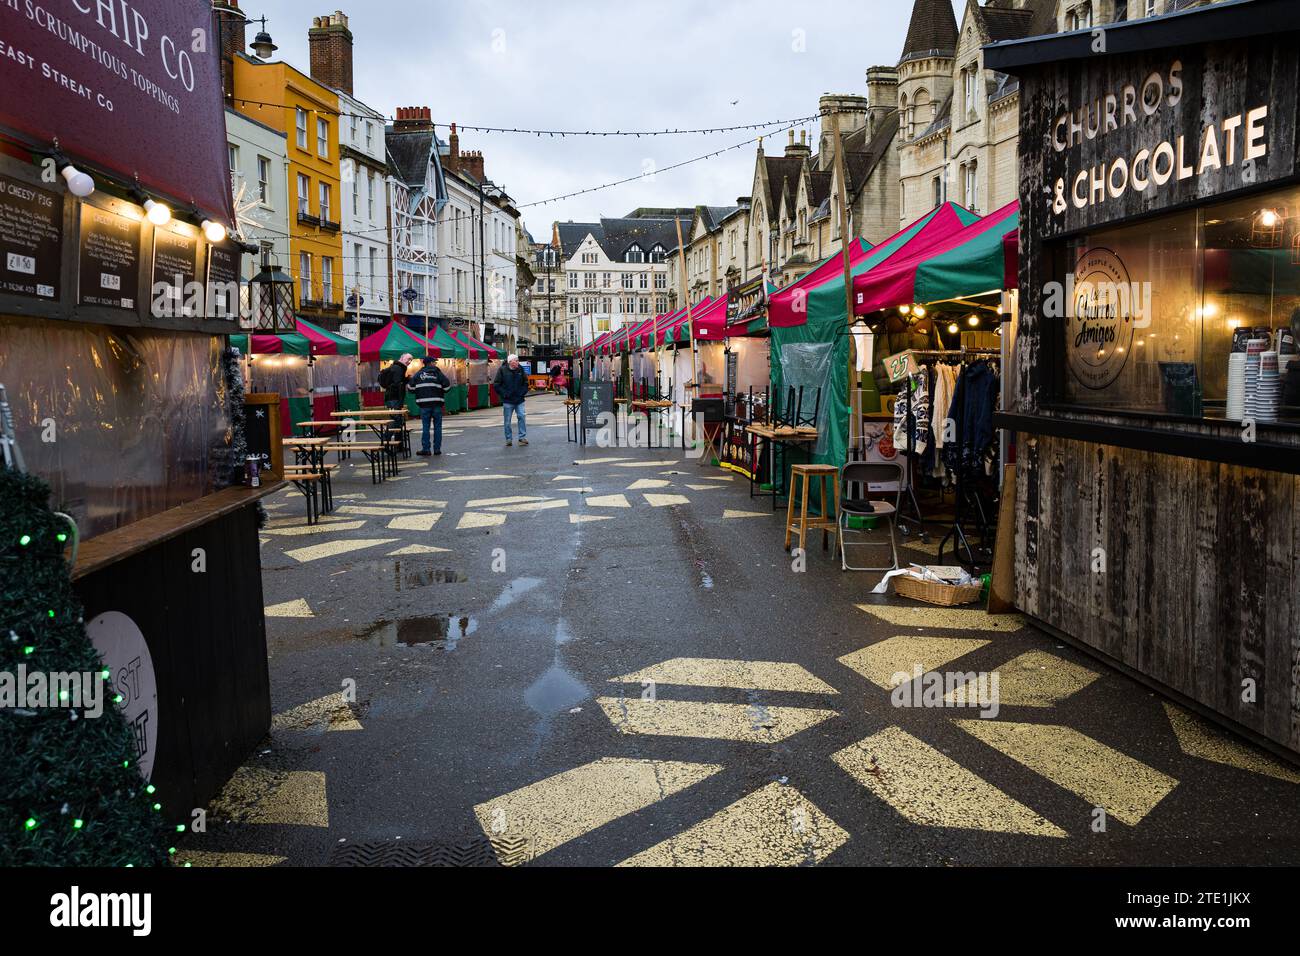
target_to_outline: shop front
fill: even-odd
[[[1016,433],[1015,604],[1043,625],[1272,746],[1300,754],[1300,211],[1297,121],[1300,52],[1292,3],[1260,1],[1209,7],[1089,31],[985,47],[985,66],[1018,75],[1021,85],[1019,308],[1008,402],[997,424]]]

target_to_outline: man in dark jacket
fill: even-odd
[[[434,424],[432,455],[441,455],[443,420],[446,390],[450,387],[450,381],[432,360],[428,360],[419,371],[411,378],[409,387],[420,410],[422,425],[422,448],[417,454],[423,457],[430,457],[430,423]]]
[[[406,374],[413,357],[410,353],[406,353],[380,373],[378,383],[384,390],[385,407],[396,410],[404,408],[407,388]],[[394,427],[404,426],[405,418],[400,416],[393,419]]]
[[[519,428],[519,443],[522,447],[527,445],[524,404],[529,388],[527,374],[519,363],[517,354],[510,354],[506,364],[500,368],[493,383],[496,391],[501,400],[503,409],[506,446],[510,447],[513,443],[511,421],[512,415],[517,415]]]

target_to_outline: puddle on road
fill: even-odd
[[[468,575],[463,571],[438,566],[433,562],[426,560],[396,560],[392,561],[372,562],[358,566],[357,570],[375,572],[383,577],[391,577],[395,591],[399,592],[412,590],[438,584],[449,584],[464,583],[469,580]]]
[[[511,605],[520,597],[541,585],[543,583],[542,579],[530,577],[520,577],[511,582],[493,603],[489,609],[489,613],[499,611]]]
[[[591,694],[590,689],[564,668],[557,661],[534,682],[525,692],[524,699],[529,708],[541,715],[548,716],[566,711],[587,699]]]
[[[380,621],[360,633],[359,637],[379,647],[417,647],[428,646],[451,651],[455,650],[461,640],[477,631],[478,623],[472,616],[434,615],[421,617],[407,618],[396,621]]]

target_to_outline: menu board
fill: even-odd
[[[135,296],[139,287],[141,227],[140,222],[88,204],[83,204],[81,209],[78,301],[80,305],[103,306],[132,310],[136,309]]]
[[[614,387],[611,381],[589,381],[583,383],[581,389],[581,420],[582,428],[592,430],[598,429],[611,419],[606,419],[602,422],[601,415],[613,416],[614,410]]]
[[[174,227],[155,229],[153,264],[151,285],[155,311],[172,317],[196,314],[198,304],[193,297],[187,298],[191,284],[198,280],[198,245],[197,237]]]
[[[0,176],[0,293],[52,300],[60,297],[60,279],[62,255],[62,225],[63,201],[60,195],[5,176]]]
[[[206,318],[233,320],[239,317],[240,302],[239,285],[241,274],[241,252],[233,243],[227,242],[216,245],[209,245],[206,293]]]

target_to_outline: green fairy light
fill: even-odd
[[[24,654],[29,656],[34,653],[35,647],[30,645],[24,646]]]
[[[173,856],[176,852],[176,848],[174,847],[169,847],[168,850],[168,854]]]
[[[156,791],[156,786],[150,784],[145,787],[147,793],[151,795]]]
[[[117,694],[114,698],[114,702],[120,704],[124,698],[122,694]]]
[[[185,832],[185,824],[177,824],[175,828],[177,832]]]
[[[69,536],[65,533],[60,533],[56,535],[57,542],[58,541],[61,543],[65,543]]]
[[[124,760],[123,763],[123,767],[125,768],[129,768],[130,766],[130,761],[128,760]]]
[[[102,678],[106,680],[111,678],[111,673],[109,669],[106,668],[101,671]]]
[[[20,537],[19,542],[21,546],[25,547],[29,545],[32,539],[30,535],[25,534]]]
[[[29,817],[25,822],[25,828],[30,831],[36,828],[39,822],[33,817]]]
[[[50,619],[56,618],[55,617],[55,612],[52,608],[47,612]]]
[[[82,829],[84,825],[84,821],[80,818],[76,818],[73,823],[73,828],[78,830]]]
[[[157,811],[161,810],[161,804],[159,803],[155,803],[153,804],[153,808],[156,812]]]

